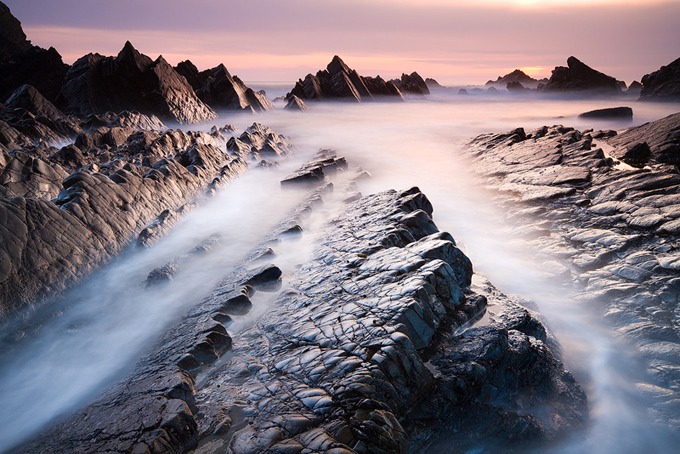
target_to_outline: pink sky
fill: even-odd
[[[35,44],[45,47],[54,46],[68,63],[91,51],[114,56],[128,39],[142,52],[154,58],[160,54],[173,64],[188,58],[202,70],[222,63],[246,81],[291,81],[324,67],[336,53],[362,74],[393,78],[404,72],[418,71],[423,77],[433,77],[446,84],[478,84],[521,67],[535,76],[549,76],[553,66],[566,64],[566,57],[573,55],[599,70],[629,82],[680,57],[680,0],[479,0],[475,2],[451,0],[426,0],[417,2],[401,0],[192,0],[101,0],[65,0],[46,2],[42,0],[4,0],[21,22],[28,37]]]

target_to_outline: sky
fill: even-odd
[[[592,67],[629,83],[680,57],[680,0],[358,0],[3,0],[22,23],[25,32],[34,45],[56,48],[68,64],[90,52],[115,56],[128,39],[139,50],[153,58],[163,55],[172,65],[188,58],[202,70],[222,64],[246,81],[293,81],[324,68],[336,53],[361,74],[391,78],[414,71],[448,85],[480,84],[519,68],[535,77],[548,77],[555,66],[566,65],[566,59],[572,54]]]

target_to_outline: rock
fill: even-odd
[[[182,123],[193,123],[217,118],[214,111],[199,99],[184,77],[180,76],[161,56],[154,61],[137,51],[129,41],[116,57],[104,57],[98,54],[89,54],[76,61],[66,74],[60,96],[64,103],[80,115],[101,114],[111,111],[118,112],[126,110],[137,111],[147,115],[155,115],[161,118]]]
[[[318,71],[316,75],[308,74],[304,80],[300,79],[286,96],[286,100],[290,100],[294,95],[303,100],[339,99],[357,102],[374,100],[374,96],[386,96],[400,100],[404,97],[393,81],[386,82],[380,77],[373,78],[360,76],[355,70],[351,69],[336,54],[325,70]],[[405,76],[407,81],[416,86],[423,79],[415,73],[410,76]]]
[[[0,314],[5,317],[21,306],[61,291],[105,263],[129,244],[146,226],[167,209],[184,205],[205,191],[210,191],[246,170],[245,160],[225,153],[209,134],[177,131],[155,132],[143,131],[131,132],[114,128],[92,134],[85,134],[82,140],[93,147],[84,151],[74,145],[61,150],[55,159],[81,169],[68,175],[61,166],[19,153],[3,167],[1,186],[7,195],[21,196],[0,198],[0,218],[9,220],[0,227],[0,253],[2,268],[0,275]],[[261,143],[265,143],[273,133],[268,132]],[[252,137],[264,133],[252,130]]]
[[[445,87],[438,83],[438,81],[432,78],[426,78],[425,81],[426,85],[430,88],[445,88]]]
[[[467,89],[461,88],[460,88],[457,93],[459,95],[467,95],[469,94]]]
[[[9,97],[5,103],[5,108],[18,109],[22,109],[30,113],[36,117],[36,121],[42,123],[65,138],[72,138],[83,131],[76,121],[66,116],[49,101],[43,97],[41,93],[36,89],[29,85],[22,85]]]
[[[646,165],[649,160],[651,156],[651,151],[649,146],[646,142],[642,142],[634,145],[627,150],[622,157],[621,160],[630,165],[634,167],[642,168]]]
[[[616,79],[610,76],[606,75],[591,68],[576,58],[572,56],[567,59],[567,67],[556,67],[547,83],[541,87],[541,91],[548,92],[586,92],[615,95],[620,93],[621,89]]]
[[[515,70],[503,76],[499,76],[495,81],[491,80],[487,81],[485,85],[487,87],[502,88],[508,88],[508,84],[513,83],[513,87],[517,87],[517,82],[524,88],[536,89],[540,83],[544,84],[548,82],[548,79],[544,79],[538,80],[531,77],[519,69],[515,69]]]
[[[631,128],[611,139],[610,143],[615,146],[614,156],[621,159],[630,148],[639,143],[646,142],[651,153],[649,157],[653,162],[680,166],[680,112],[656,121],[647,123],[637,127]]]
[[[633,116],[633,109],[629,107],[615,107],[613,108],[607,108],[594,110],[582,113],[578,116],[581,118],[591,118],[614,119],[625,119],[632,120]]]
[[[513,132],[480,136],[469,145],[474,166],[498,192],[499,202],[522,226],[522,232],[540,229],[542,234],[525,238],[529,248],[550,253],[537,255],[534,260],[560,260],[557,267],[548,264],[545,269],[556,268],[548,274],[554,279],[563,279],[583,292],[578,301],[586,307],[600,307],[603,315],[623,334],[641,360],[647,362],[649,375],[643,384],[665,390],[663,395],[649,404],[655,422],[677,432],[679,422],[668,405],[679,398],[675,385],[680,377],[675,352],[680,350],[680,339],[673,314],[677,307],[676,276],[665,266],[672,267],[680,247],[677,235],[680,231],[680,177],[675,166],[660,162],[659,149],[671,150],[680,135],[680,113],[617,134],[581,131],[561,126],[544,127],[524,135]],[[555,197],[533,197],[537,191],[549,193],[549,189],[560,190]],[[605,150],[630,165],[620,165],[605,155]],[[593,139],[596,135],[606,142],[606,148],[597,148]]]
[[[223,64],[211,69],[201,72],[188,60],[179,64],[175,69],[187,79],[201,100],[215,109],[243,111],[262,111],[271,109],[273,106],[263,93],[255,92],[244,84],[237,76],[232,76]]]
[[[285,178],[281,182],[281,186],[300,185],[309,185],[315,187],[319,186],[326,182],[326,177],[338,171],[342,171],[347,169],[347,163],[344,157],[337,157],[336,153],[332,150],[321,150],[312,161],[308,162],[295,172]]]
[[[642,89],[640,93],[640,100],[653,101],[680,101],[680,57],[672,62],[656,71],[642,77]]]
[[[86,118],[84,125],[85,129],[93,129],[102,127],[111,128],[119,128],[140,130],[157,131],[163,131],[168,129],[156,115],[146,115],[136,111],[123,111],[119,113],[109,112],[99,115],[91,115]]]
[[[395,79],[390,81],[403,93],[409,93],[419,95],[426,95],[430,93],[427,84],[417,72],[414,72],[409,75],[404,73],[400,79]]]
[[[517,81],[511,81],[507,83],[506,88],[508,91],[513,92],[523,92],[527,90],[529,90],[523,86],[521,82]]]
[[[633,81],[630,85],[626,91],[627,96],[628,95],[635,96],[639,96],[641,92],[643,87],[641,83],[637,81]]]
[[[0,100],[4,100],[19,87],[25,84],[31,85],[53,102],[56,99],[65,75],[69,65],[64,64],[60,55],[54,48],[44,49],[33,45],[27,40],[20,23],[11,13],[9,9],[4,3],[0,2]]]
[[[294,111],[298,111],[302,112],[308,109],[304,102],[299,97],[295,95],[291,95],[288,99],[287,104],[285,107],[286,110]]]

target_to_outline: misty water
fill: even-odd
[[[256,120],[289,137],[295,145],[294,156],[281,160],[278,169],[264,171],[256,168],[226,186],[217,196],[190,213],[166,238],[148,250],[132,248],[68,293],[51,310],[38,310],[6,325],[0,351],[0,452],[6,451],[93,399],[115,381],[124,377],[158,337],[192,305],[197,304],[304,197],[305,191],[282,191],[278,181],[321,148],[333,148],[352,164],[369,171],[374,178],[360,182],[359,191],[366,193],[419,186],[434,204],[434,219],[440,229],[451,233],[479,272],[502,291],[535,303],[563,347],[563,360],[587,391],[592,418],[586,430],[550,448],[550,452],[673,452],[679,441],[673,431],[651,422],[646,409],[652,404],[638,393],[636,384],[646,382],[645,368],[594,309],[575,299],[578,289],[545,272],[544,262],[550,260],[515,233],[523,226],[514,224],[505,217],[508,207],[500,206],[482,186],[461,153],[466,140],[481,133],[506,131],[520,126],[528,130],[545,125],[561,124],[582,129],[624,129],[680,111],[679,104],[624,103],[635,109],[633,122],[589,121],[577,119],[579,112],[621,104],[610,100],[542,100],[509,96],[458,96],[453,90],[402,103],[339,103],[313,104],[307,113],[294,113],[279,109],[254,116],[224,114],[217,124],[231,124],[242,130]],[[143,282],[150,270],[183,255],[214,233],[221,236],[216,251],[198,260],[188,261],[170,287],[146,289]],[[304,246],[289,247],[290,263],[301,262],[312,248],[315,229],[306,227]],[[252,86],[266,89],[270,98],[283,94],[290,86]],[[326,204],[323,218],[329,218],[341,203]],[[446,452],[446,440],[441,440],[437,451]],[[482,445],[470,452],[493,452]]]

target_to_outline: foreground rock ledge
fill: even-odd
[[[330,222],[311,261],[300,269],[296,280],[281,292],[258,324],[230,338],[216,314],[228,302],[251,295],[250,286],[238,295],[246,274],[232,276],[184,320],[186,330],[171,331],[159,347],[138,365],[138,372],[99,401],[25,449],[29,452],[48,452],[55,447],[82,452],[126,451],[139,452],[181,452],[198,447],[198,452],[302,452],[369,453],[419,451],[452,434],[467,441],[489,438],[532,442],[551,439],[583,423],[587,415],[585,394],[552,352],[546,330],[535,317],[488,286],[477,293],[471,289],[472,266],[447,233],[439,232],[431,219],[432,205],[417,188],[402,192],[391,191],[361,198]],[[466,331],[461,328],[485,310],[486,294],[502,308],[491,324]],[[310,210],[323,192],[318,189],[303,210]],[[527,413],[526,408],[536,408],[536,414]]]

